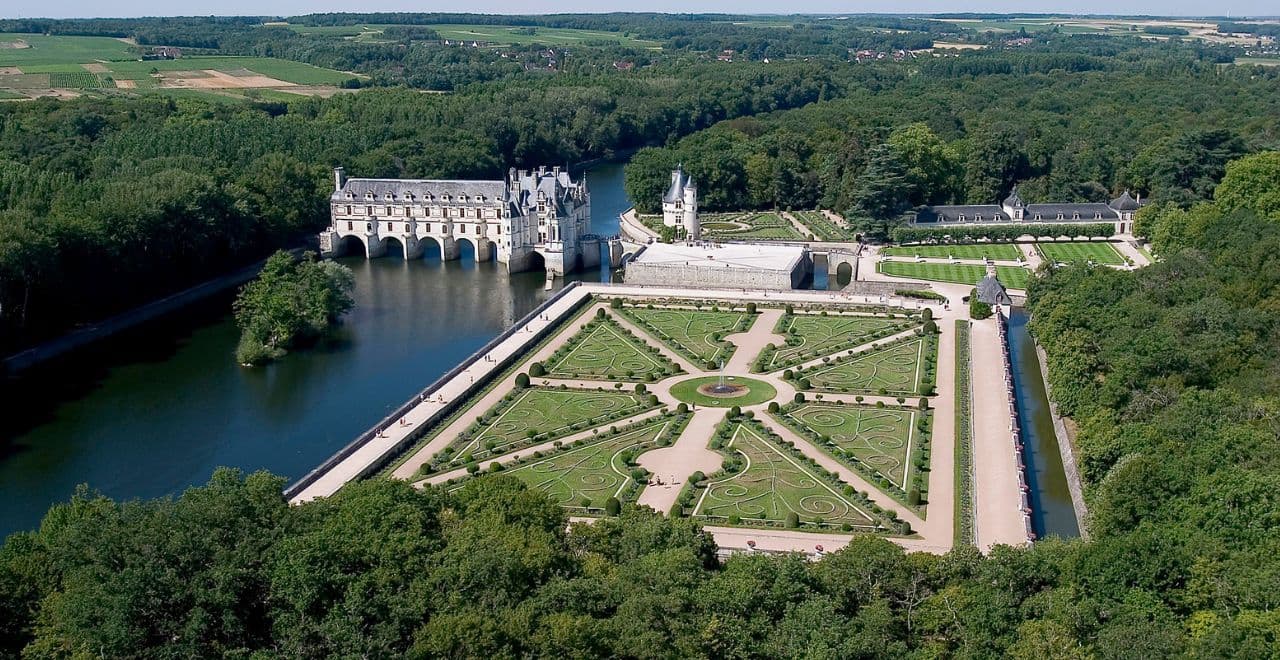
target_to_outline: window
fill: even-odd
[[[366,215],[368,215],[372,216],[373,214],[373,207],[371,206],[367,206],[366,209]]]
[[[387,206],[385,207],[384,208],[384,215],[388,216],[392,215],[392,207],[388,206]]]
[[[387,230],[389,231],[393,231],[393,223],[389,222],[387,224]]]
[[[405,223],[404,227],[404,231],[406,232],[410,232],[411,231],[411,227],[409,223]]]
[[[1059,212],[1056,219],[1059,220],[1063,220],[1064,218],[1064,214],[1061,212]]]
[[[481,235],[481,225],[477,224],[475,227],[475,234],[479,235],[480,233]]]
[[[431,229],[431,225],[429,223],[424,225],[425,231],[425,232],[430,233]]]
[[[1074,212],[1073,215],[1073,220],[1078,220],[1080,219],[1080,215],[1079,212]]]
[[[496,231],[497,235],[501,235],[502,233],[502,227],[499,225],[496,229],[498,230]]]
[[[1039,221],[1042,219],[1041,214],[1039,213],[1035,213],[1034,216],[1034,220]]]
[[[981,222],[982,220],[982,215],[980,214],[975,214],[975,219],[974,217],[975,222]]]
[[[349,221],[347,223],[347,230],[352,232],[353,228],[353,222]]]
[[[347,204],[346,209],[346,214],[351,216],[352,212],[352,206]]]
[[[958,215],[958,220],[962,222],[965,221],[966,218],[964,214],[962,213]]]

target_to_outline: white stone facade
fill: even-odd
[[[368,258],[383,256],[391,245],[398,243],[406,259],[419,258],[433,242],[439,248],[442,260],[458,259],[462,243],[470,243],[477,261],[497,260],[513,272],[537,269],[539,261],[548,273],[560,274],[599,262],[598,242],[582,240],[590,231],[590,198],[585,181],[575,182],[562,167],[542,168],[532,171],[510,170],[506,180],[426,180],[345,178],[342,168],[335,168],[330,227],[320,235],[322,253],[329,257],[352,251],[357,240]]]
[[[759,288],[781,290],[800,288],[813,269],[811,253],[804,247],[749,244],[672,244],[654,243],[648,245],[632,260],[627,263],[624,280],[628,284],[686,287],[731,288]]]
[[[663,198],[662,206],[663,210],[664,226],[681,227],[685,230],[685,238],[696,241],[701,239],[697,192],[696,185],[691,176],[683,172],[682,168],[678,167],[671,174],[671,184]]]

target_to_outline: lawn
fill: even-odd
[[[877,263],[877,271],[890,276],[921,280],[957,283],[975,286],[986,274],[986,266],[971,264],[956,264],[922,263],[899,261],[885,261]],[[997,277],[1006,287],[1014,289],[1025,289],[1031,275],[1030,271],[1024,268],[1013,266],[997,266]]]
[[[78,65],[101,60],[115,60],[136,59],[138,55],[134,47],[122,41],[108,37],[78,36],[54,36],[38,34],[0,33],[0,44],[11,44],[21,41],[30,46],[25,48],[0,47],[0,66],[17,66],[30,73],[53,73],[49,70],[27,71],[26,65],[71,65],[82,71]],[[70,72],[72,68],[57,72]]]
[[[1109,243],[1079,242],[1069,243],[1037,243],[1037,249],[1046,260],[1058,263],[1064,263],[1076,261],[1090,261],[1097,264],[1114,265],[1123,265],[1125,261],[1124,257]]]
[[[735,349],[735,345],[723,340],[723,336],[748,331],[756,317],[742,312],[662,308],[624,307],[620,312],[635,324],[685,357],[701,366],[715,364],[717,369],[720,361],[728,361]]]
[[[452,443],[455,464],[468,462],[468,456],[479,459],[485,455],[498,455],[524,441],[537,439],[545,441],[640,412],[650,407],[647,396],[628,392],[540,387],[530,387],[518,391],[483,414],[479,420]]]
[[[547,457],[530,461],[507,470],[508,474],[521,480],[532,489],[540,491],[562,506],[575,509],[577,513],[600,513],[608,500],[611,496],[625,502],[638,495],[643,486],[632,478],[630,462],[640,453],[656,447],[660,438],[670,437],[683,426],[678,418],[664,417],[657,421],[585,446],[553,452]]]
[[[842,350],[852,348],[920,325],[915,319],[860,316],[783,315],[777,325],[774,332],[787,336],[786,344],[771,351],[766,347],[753,366],[754,371],[763,372],[774,371],[795,365]]]
[[[819,211],[796,211],[790,213],[804,225],[820,240],[827,241],[848,241],[852,239],[852,234],[847,230],[838,226]]]
[[[882,249],[880,253],[887,256],[898,256],[936,258],[974,259],[985,259],[1014,261],[1023,256],[1021,251],[1015,244],[958,244],[954,245],[933,245],[894,247]]]
[[[924,359],[927,352],[924,337],[895,343],[888,347],[861,352],[852,356],[838,359],[826,365],[796,373],[796,380],[804,379],[808,381],[811,389],[838,392],[854,392],[876,394],[883,390],[890,395],[917,395],[922,393]]]
[[[670,394],[680,400],[702,406],[721,407],[744,406],[756,405],[773,399],[777,394],[776,389],[766,382],[740,376],[725,376],[725,385],[732,385],[747,388],[735,396],[713,396],[701,393],[698,388],[706,385],[715,384],[720,380],[719,376],[706,376],[682,381],[671,387]]]
[[[817,436],[823,440],[815,443],[818,448],[860,471],[885,478],[894,488],[904,492],[911,475],[909,458],[913,443],[921,441],[916,432],[916,411],[902,409],[869,407],[819,402],[803,404],[776,416],[806,436]]]
[[[695,505],[693,514],[716,524],[762,523],[775,525],[784,524],[789,513],[795,512],[803,523],[810,523],[820,519],[824,525],[847,525],[867,532],[879,529],[876,520],[833,486],[812,467],[805,465],[750,426],[738,423],[727,448],[742,455],[746,464],[740,471],[710,483]]]
[[[591,320],[575,335],[559,348],[545,364],[546,375],[556,378],[576,378],[614,380],[657,380],[679,372],[679,368],[655,349],[642,342],[612,319],[605,317]]]

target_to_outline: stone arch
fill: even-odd
[[[852,280],[853,270],[852,264],[846,260],[838,264],[835,275],[836,283],[841,286],[845,286]]]
[[[479,261],[479,247],[478,242],[472,238],[464,236],[458,236],[455,240],[457,245],[459,258],[463,261]]]
[[[442,260],[444,255],[444,251],[442,243],[434,237],[430,236],[424,236],[417,239],[422,249],[422,253],[421,258],[427,260]]]
[[[535,250],[529,254],[527,271],[546,271],[546,265],[545,258],[542,254]]]
[[[405,243],[401,237],[392,235],[388,235],[381,239],[382,248],[381,252],[385,255],[395,256],[397,253],[392,250],[398,250],[398,256],[404,258],[406,251]]]
[[[635,252],[625,252],[622,256],[619,262],[619,267],[623,267],[635,258]]]
[[[366,243],[363,237],[355,234],[348,234],[339,238],[335,255],[339,257],[346,256],[362,256],[368,258],[368,251]]]

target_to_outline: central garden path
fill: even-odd
[[[709,475],[719,470],[723,461],[721,454],[707,448],[708,443],[720,421],[724,418],[725,410],[718,408],[703,408],[694,412],[687,426],[676,442],[672,446],[647,452],[637,458],[638,464],[650,472],[654,481],[661,480],[663,485],[650,485],[643,490],[637,503],[663,513],[671,511],[687,478],[697,470]]]
[[[728,335],[725,339],[737,347],[726,366],[725,370],[726,374],[746,376],[750,374],[750,365],[764,348],[770,344],[782,344],[786,338],[773,332],[773,330],[785,310],[774,308],[760,309],[758,317],[747,332]]]

